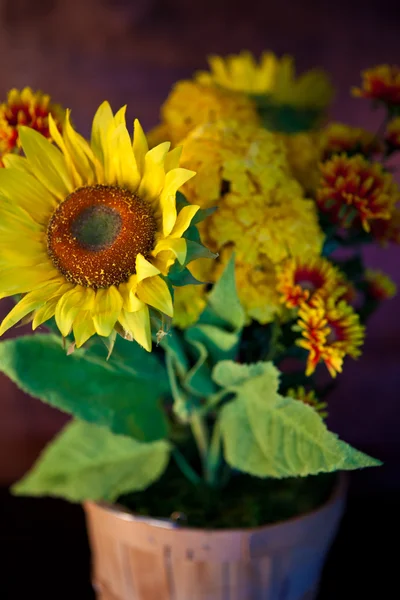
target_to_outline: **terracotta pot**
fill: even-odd
[[[346,487],[345,480],[341,479],[329,501],[322,507],[308,514],[280,523],[253,529],[221,530],[205,530],[181,527],[169,521],[138,517],[116,506],[88,502],[84,504],[93,560],[93,584],[99,600],[312,600],[316,597],[320,576],[326,555],[333,540],[344,508]]]

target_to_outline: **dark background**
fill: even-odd
[[[5,98],[8,88],[28,85],[51,94],[54,100],[72,109],[74,123],[87,135],[95,109],[106,98],[115,110],[127,102],[129,120],[138,117],[147,129],[156,123],[160,105],[177,79],[189,77],[194,70],[205,67],[206,54],[236,52],[246,47],[257,54],[264,49],[295,55],[299,72],[317,65],[330,72],[337,91],[331,117],[355,125],[377,130],[383,115],[372,111],[367,102],[350,98],[349,87],[359,83],[361,69],[383,62],[400,63],[400,9],[397,1],[340,0],[329,2],[314,0],[249,1],[187,0],[0,0],[0,99]],[[348,511],[325,575],[322,598],[394,598],[398,592],[385,593],[394,582],[393,553],[387,544],[398,545],[400,491],[400,296],[384,305],[371,321],[363,356],[359,361],[347,363],[339,388],[330,400],[330,427],[347,441],[385,461],[384,467],[359,473],[353,477]],[[42,598],[90,598],[88,582],[88,555],[81,509],[58,501],[13,499],[4,491],[0,497],[0,545],[7,558],[4,597],[0,583],[0,598],[20,599],[27,597],[27,589]],[[4,489],[27,470],[41,449],[65,421],[65,416],[18,391],[8,380],[0,376],[0,484]],[[367,249],[366,256],[370,267],[386,270],[400,286],[400,247]],[[0,302],[0,317],[7,313],[7,301]]]

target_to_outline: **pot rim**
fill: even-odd
[[[347,474],[341,472],[330,496],[326,502],[317,508],[287,519],[268,524],[250,528],[206,528],[184,526],[168,518],[149,517],[137,515],[124,506],[103,501],[93,501],[89,500],[84,503],[84,508],[93,506],[112,514],[121,520],[129,522],[137,522],[146,523],[151,526],[163,529],[177,529],[181,531],[202,532],[206,531],[215,534],[223,534],[227,532],[256,532],[267,528],[271,529],[280,527],[283,525],[289,525],[308,517],[315,516],[328,510],[335,504],[341,500],[344,501],[345,496],[349,483],[349,478]]]

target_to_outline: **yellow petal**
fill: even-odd
[[[123,300],[119,292],[115,286],[112,286],[106,289],[101,289],[97,290],[94,305],[92,310],[92,314],[94,326],[97,333],[102,336],[107,337],[111,334],[115,324],[117,322],[122,309]]]
[[[44,185],[33,176],[26,172],[15,169],[4,168],[0,170],[0,194],[9,200],[13,204],[22,208],[37,222],[46,226],[46,227],[57,204],[56,198],[48,191]]]
[[[145,155],[144,170],[138,190],[138,195],[145,200],[159,202],[159,198],[165,183],[165,175],[164,160],[168,151],[170,146],[170,142],[165,142],[152,149]]]
[[[157,243],[153,253],[156,257],[162,251],[170,250],[174,253],[178,260],[180,264],[184,264],[186,257],[187,251],[187,247],[186,240],[182,238],[173,238],[169,237],[163,240],[162,240]]]
[[[137,283],[137,279],[136,275],[132,275],[126,283],[123,283],[118,286],[118,290],[123,300],[123,307],[126,311],[130,312],[134,312],[138,310],[143,307],[143,303],[137,298],[136,293]]]
[[[177,218],[176,207],[176,192],[183,184],[195,175],[195,173],[186,169],[181,168],[177,168],[170,171],[166,174],[164,186],[160,196],[160,203],[162,211],[163,225],[163,230],[164,236],[169,235],[173,229]]]
[[[117,127],[122,124],[125,125],[126,123],[126,111],[127,105],[122,106],[117,112],[114,117],[114,122],[116,127]]]
[[[23,231],[29,232],[33,235],[36,235],[43,231],[43,227],[33,219],[29,213],[17,204],[13,204],[9,201],[3,200],[2,204],[0,207],[0,231],[6,233],[13,231],[19,239],[23,239],[21,235]]]
[[[138,284],[137,289],[137,297],[145,303],[155,308],[168,316],[173,317],[173,307],[171,295],[167,285],[159,276],[145,279],[145,280]]]
[[[80,348],[89,338],[93,336],[96,332],[92,317],[90,311],[81,311],[77,316],[73,323],[73,332],[77,348]]]
[[[61,333],[65,337],[70,333],[74,321],[81,311],[90,310],[94,304],[95,293],[92,289],[77,285],[61,297],[56,307],[55,314],[56,323]]]
[[[2,160],[6,168],[18,169],[20,171],[26,172],[31,174],[32,172],[30,168],[28,160],[24,157],[10,153],[2,157]]]
[[[0,293],[5,297],[10,295],[29,292],[41,288],[45,284],[60,280],[60,273],[52,267],[51,263],[47,262],[34,267],[18,268],[13,267],[0,271]]]
[[[29,127],[21,126],[18,130],[21,143],[23,150],[29,161],[30,167],[36,178],[53,194],[59,199],[62,200],[73,190],[73,184],[65,160],[61,152],[53,145],[41,134]]]
[[[31,312],[45,304],[47,300],[56,290],[60,288],[60,282],[55,282],[27,294],[22,299],[8,314],[4,319],[0,327],[0,336],[10,328]]]
[[[171,232],[170,236],[173,238],[180,238],[190,225],[193,218],[198,211],[200,207],[196,205],[190,205],[182,208],[178,215],[174,226]]]
[[[153,259],[153,263],[160,271],[164,276],[167,276],[170,268],[175,262],[176,256],[169,250],[166,251],[162,251],[157,254]]]
[[[117,177],[118,184],[122,186],[127,187],[134,192],[137,190],[140,179],[140,173],[138,168],[136,162],[130,136],[127,130],[125,123],[121,123],[116,129],[113,134],[113,138],[112,142],[115,146],[115,152],[119,163]]]
[[[96,171],[94,167],[95,160],[95,156],[91,148],[84,138],[75,131],[70,122],[70,111],[67,110],[66,117],[64,125],[63,134],[64,139],[67,150],[72,160],[76,170],[79,174],[84,185],[93,185],[96,179]]]
[[[49,129],[52,140],[56,143],[62,152],[63,152],[67,167],[70,173],[72,179],[74,183],[75,187],[81,187],[83,182],[82,178],[79,173],[74,164],[71,156],[67,148],[64,140],[51,114],[49,114]]]
[[[182,154],[183,146],[178,146],[173,149],[169,151],[165,159],[165,171],[166,173],[178,167],[179,167],[180,159]]]
[[[137,283],[138,283],[147,278],[156,276],[160,274],[159,270],[139,253],[136,258],[136,267]]]
[[[144,349],[150,352],[152,348],[150,320],[148,307],[144,306],[141,310],[131,313],[123,310],[119,318],[119,321],[126,332],[132,336]]]
[[[0,244],[0,268],[8,268],[12,267],[17,268],[25,267],[29,266],[34,268],[38,264],[45,263],[48,258],[45,247],[43,243],[38,243],[37,240],[32,240],[28,237],[25,237],[22,245],[19,236],[14,235],[13,243],[4,244],[4,240],[2,237]]]
[[[148,145],[146,137],[144,132],[139,121],[135,118],[134,125],[133,148],[134,154],[139,171],[142,175],[144,172],[145,156],[148,151]]]
[[[59,288],[53,295],[48,297],[47,302],[41,307],[35,310],[34,316],[32,324],[32,329],[34,330],[42,324],[50,319],[54,316],[55,312],[56,306],[61,296],[74,287],[74,284],[70,283],[65,283],[67,284],[62,284]]]
[[[91,146],[98,159],[104,164],[104,149],[107,145],[107,137],[109,129],[113,121],[113,114],[109,103],[105,101],[100,106],[96,112],[93,120],[91,136]]]

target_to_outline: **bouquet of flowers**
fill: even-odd
[[[382,301],[395,295],[395,285],[385,274],[365,268],[361,249],[366,244],[400,242],[399,191],[387,163],[400,146],[400,68],[386,65],[367,70],[353,95],[370,99],[385,112],[384,127],[378,135],[340,123],[327,123],[326,113],[333,91],[327,76],[316,69],[296,78],[292,58],[265,53],[258,62],[248,52],[233,56],[211,58],[209,70],[177,83],[162,107],[160,124],[146,136],[136,119],[132,139],[125,123],[125,107],[114,113],[106,101],[94,116],[90,141],[76,133],[69,114],[43,94],[13,90],[0,109],[0,298],[12,297],[17,301],[0,326],[1,335],[18,323],[31,323],[36,334],[0,342],[0,369],[28,393],[74,417],[44,451],[33,468],[14,488],[16,494],[60,496],[77,503],[89,499],[123,503],[140,513],[168,517],[175,511],[183,512],[189,524],[223,527],[256,525],[291,516],[321,503],[331,488],[333,472],[378,465],[379,461],[349,446],[326,428],[327,396],[346,359],[360,356],[368,317]]]

